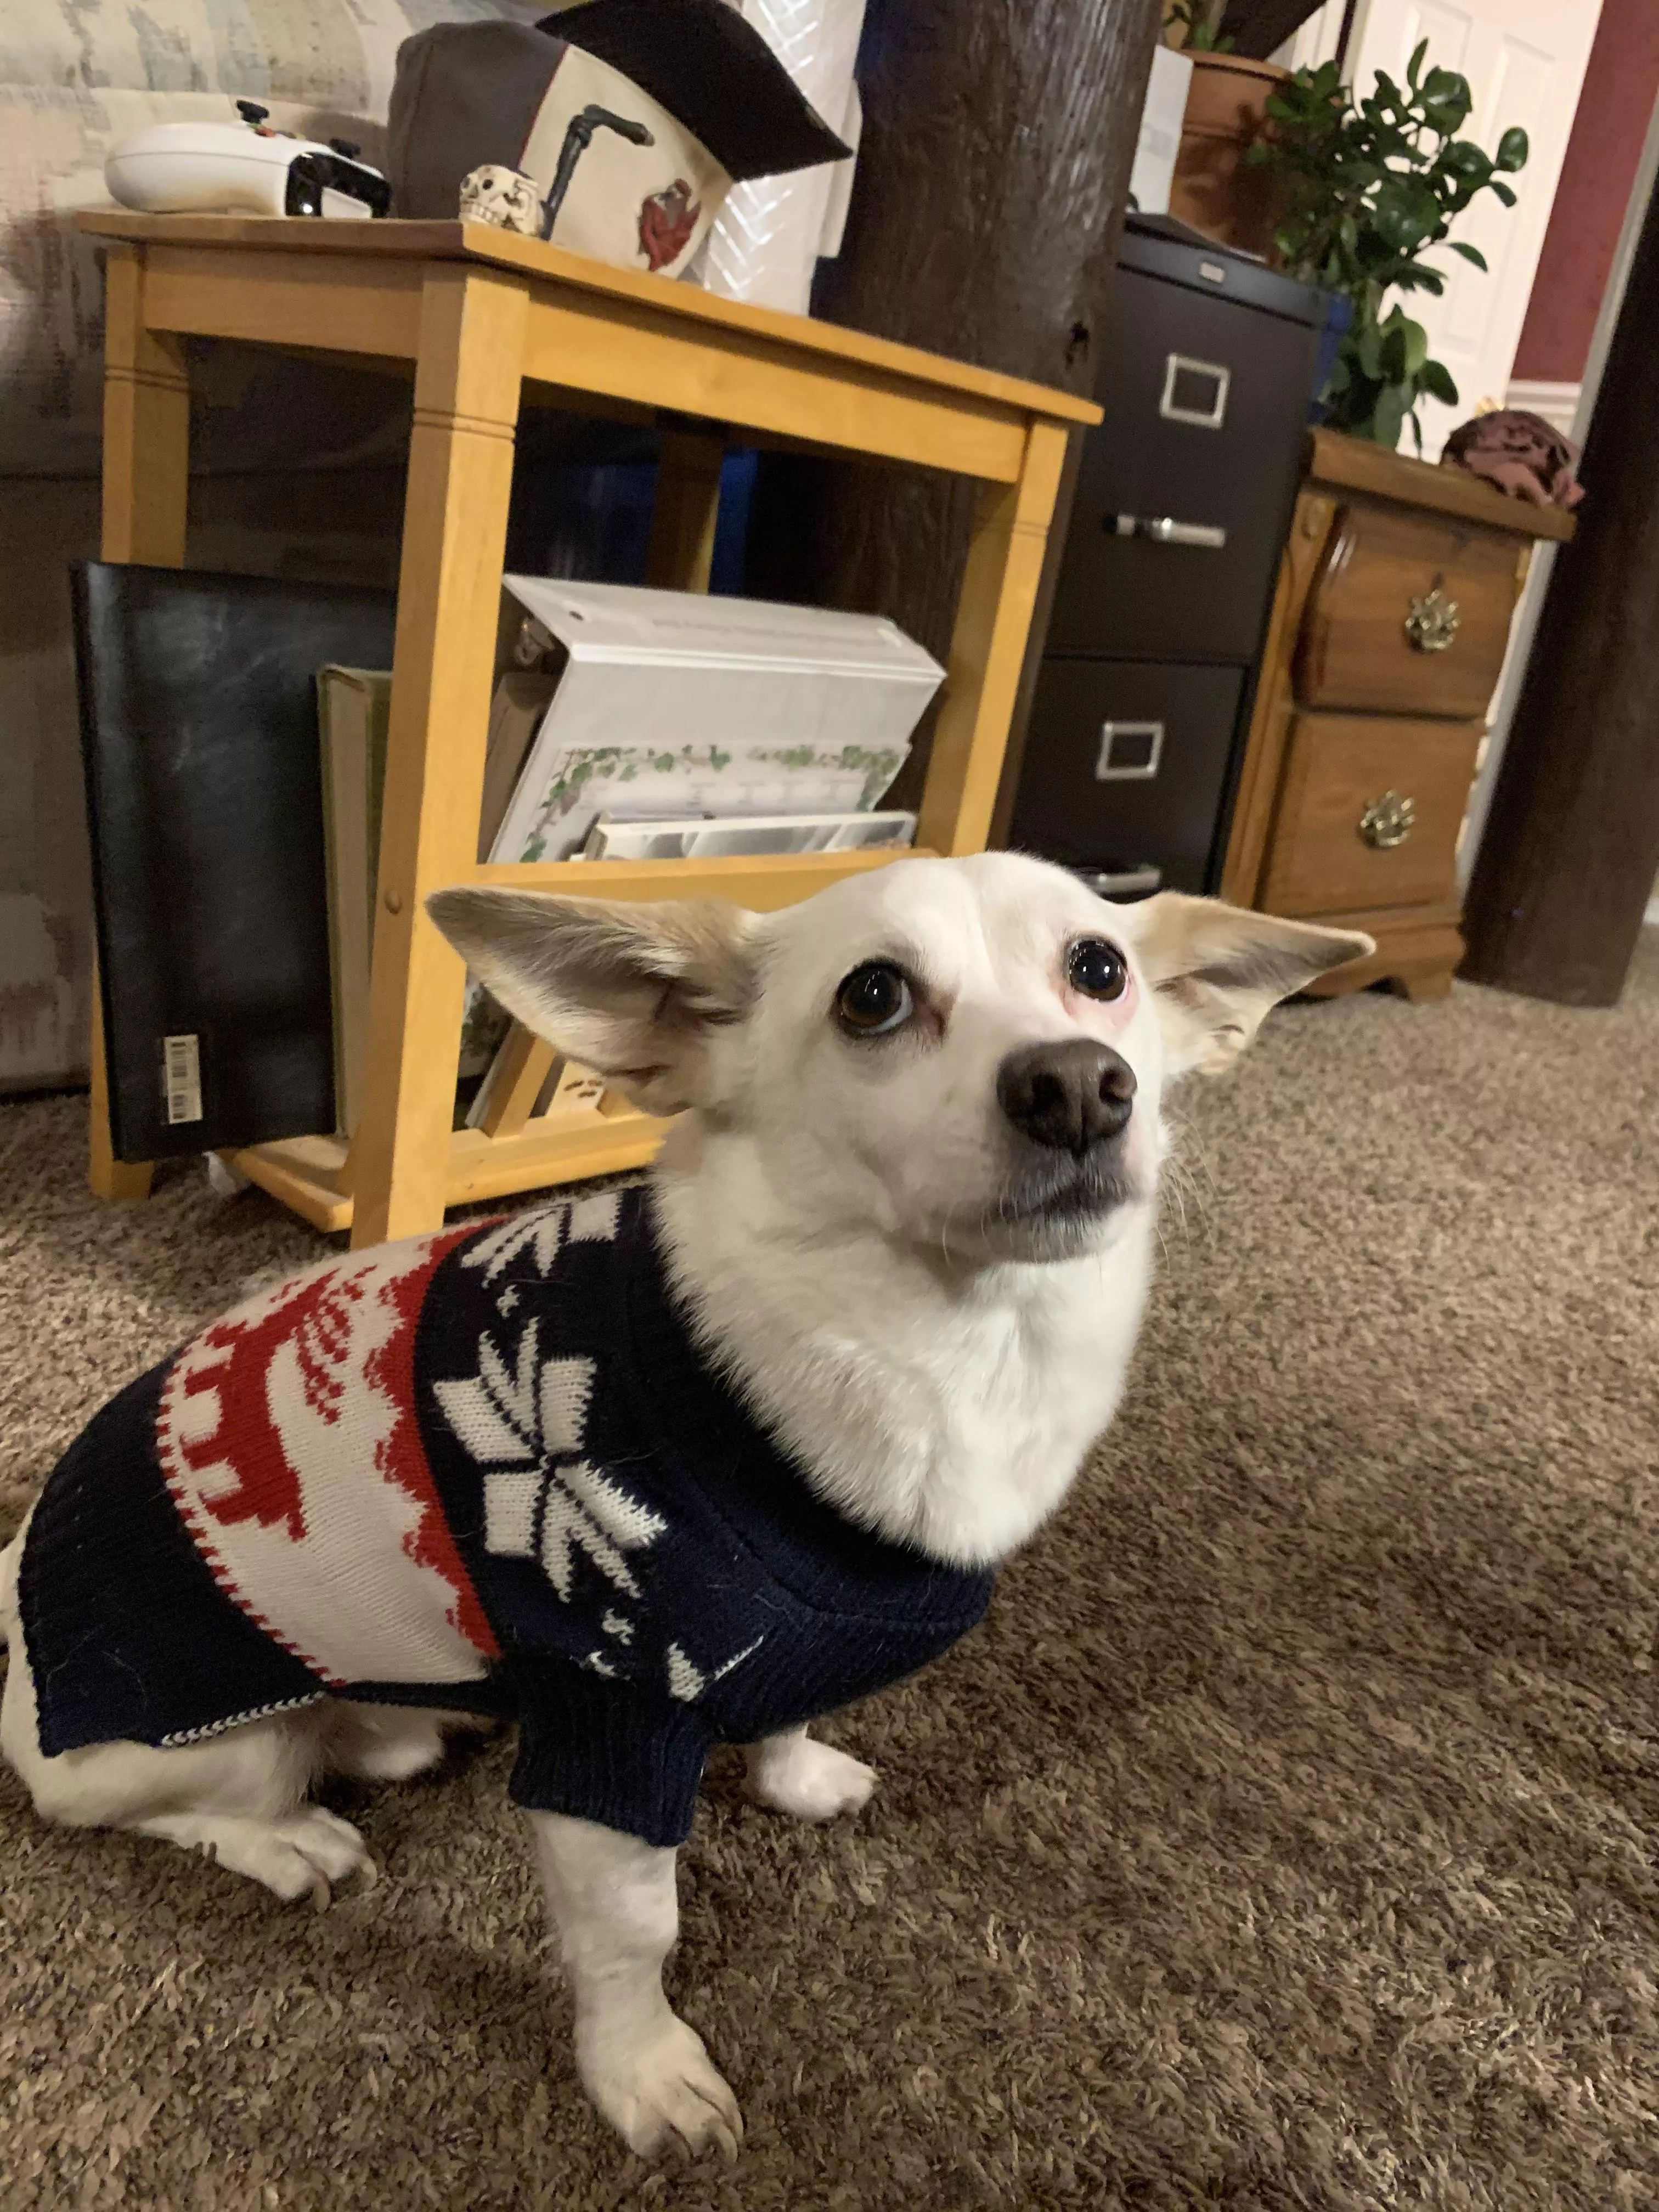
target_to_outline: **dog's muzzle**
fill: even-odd
[[[1022,1136],[1045,1150],[1067,1152],[1079,1161],[1121,1136],[1131,1116],[1137,1079],[1128,1063],[1111,1048],[1086,1038],[1030,1045],[1008,1054],[999,1068],[996,1090],[999,1104],[1006,1118]]]
[[[997,1219],[1004,1230],[1069,1241],[1108,1212],[1142,1194],[1125,1163],[1121,1140],[1131,1120],[1137,1079],[1127,1062],[1111,1048],[1090,1040],[1077,1039],[1026,1047],[1007,1055],[999,1069],[996,1092],[999,1106],[1016,1139],[1009,1177],[996,1205]]]

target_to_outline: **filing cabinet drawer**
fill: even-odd
[[[1124,269],[1115,282],[1099,394],[1106,408],[1105,423],[1084,434],[1075,498],[1048,633],[1049,653],[1202,663],[1249,662],[1257,651],[1295,489],[1296,462],[1319,337],[1312,327]]]
[[[1515,538],[1445,516],[1355,501],[1340,511],[1304,617],[1295,662],[1297,702],[1316,708],[1382,710],[1464,718],[1485,714],[1501,669],[1516,590],[1518,551]]]
[[[1064,864],[1115,870],[1155,865],[1163,886],[1200,893],[1207,887],[1237,726],[1244,670],[1153,662],[1097,660],[1055,656],[1042,662],[1033,703],[1026,749],[1008,842]]]
[[[1294,721],[1261,904],[1269,911],[1291,917],[1455,900],[1455,849],[1483,730],[1482,723],[1304,714]]]

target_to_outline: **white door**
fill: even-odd
[[[1455,224],[1453,235],[1476,246],[1489,264],[1485,274],[1443,246],[1424,258],[1447,272],[1446,291],[1438,299],[1419,290],[1403,296],[1405,307],[1428,331],[1431,353],[1447,366],[1460,393],[1456,409],[1427,398],[1419,409],[1425,458],[1437,459],[1447,433],[1486,403],[1503,404],[1602,0],[1361,0],[1349,42],[1346,73],[1362,98],[1379,68],[1402,83],[1408,58],[1420,40],[1428,40],[1427,64],[1457,70],[1469,80],[1474,106],[1462,133],[1492,153],[1504,131],[1517,125],[1528,132],[1531,152],[1525,169],[1506,179],[1518,196],[1513,210],[1485,192]],[[1413,450],[1409,426],[1401,439],[1407,451]]]

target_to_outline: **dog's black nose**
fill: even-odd
[[[1121,1054],[1106,1046],[1085,1038],[1028,1046],[1007,1055],[998,1072],[997,1097],[1005,1115],[1022,1133],[1041,1146],[1082,1156],[1095,1146],[1118,1136],[1129,1120],[1136,1086],[1135,1073]]]

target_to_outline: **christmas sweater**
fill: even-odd
[[[514,1717],[520,1729],[511,1793],[521,1805],[587,1818],[661,1844],[684,1838],[706,1753],[715,1741],[752,1741],[895,1681],[945,1650],[983,1615],[992,1576],[951,1568],[854,1525],[823,1503],[699,1347],[664,1273],[646,1190],[597,1194],[327,1261],[234,1310],[104,1407],[58,1462],[29,1519],[20,1574],[21,1611],[46,1753],[118,1739],[175,1746],[330,1695]]]

